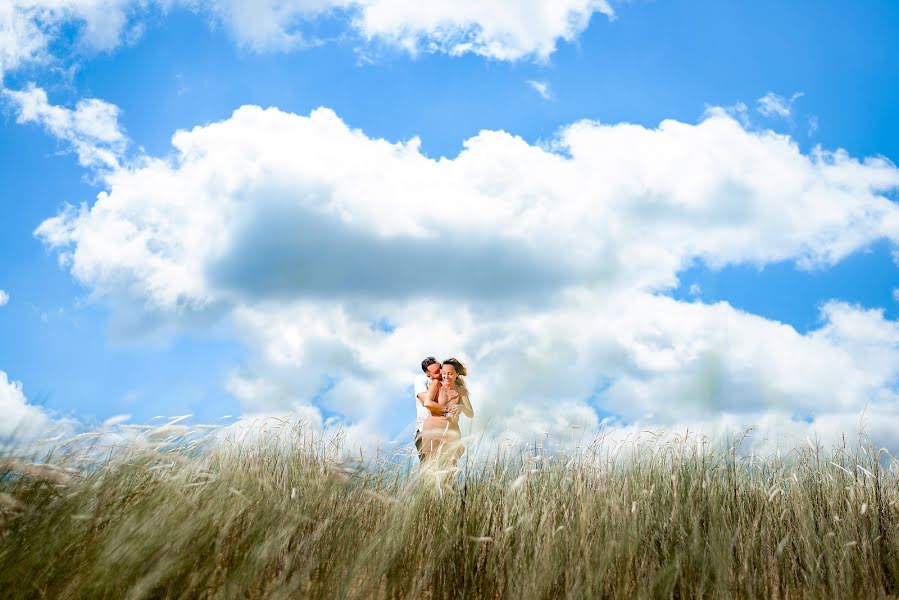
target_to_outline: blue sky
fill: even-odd
[[[211,3],[204,9],[130,7],[125,0],[107,3],[126,18],[102,44],[90,37],[96,15],[69,0],[70,10],[51,14],[38,25],[47,45],[37,53],[5,59],[2,86],[9,92],[43,88],[51,106],[74,112],[80,101],[93,98],[118,108],[116,123],[127,142],[113,170],[79,163],[72,138],[53,131],[46,116],[27,120],[18,96],[4,95],[0,158],[4,218],[0,219],[0,287],[10,298],[0,309],[0,370],[22,385],[24,402],[90,423],[126,412],[139,422],[157,415],[192,413],[207,421],[225,414],[310,410],[385,436],[403,435],[409,427],[404,386],[417,370],[414,357],[446,350],[483,363],[481,389],[493,399],[516,361],[533,360],[532,369],[554,371],[559,350],[550,348],[551,360],[490,349],[487,337],[521,333],[530,305],[536,322],[563,314],[555,296],[520,290],[513,299],[485,300],[469,289],[456,302],[484,331],[472,336],[436,326],[432,343],[409,334],[418,345],[383,357],[408,363],[382,366],[358,354],[384,352],[383,340],[369,346],[333,341],[348,336],[343,320],[381,324],[371,329],[389,338],[429,323],[404,317],[406,305],[445,315],[446,307],[397,284],[389,296],[340,280],[337,296],[316,290],[314,283],[292,282],[277,298],[264,297],[247,275],[231,275],[228,292],[203,290],[215,310],[197,309],[195,319],[178,310],[152,309],[153,297],[133,292],[144,267],[86,257],[76,273],[35,229],[69,204],[93,206],[100,191],[117,198],[115,171],[136,171],[147,157],[178,162],[171,140],[174,132],[231,120],[236,108],[253,105],[303,117],[322,106],[367,140],[420,141],[419,153],[431,159],[456,160],[466,141],[484,131],[505,131],[533,148],[549,148],[569,125],[585,120],[611,127],[625,122],[653,131],[666,119],[696,127],[718,109],[753,140],[771,130],[786,137],[799,156],[842,149],[854,160],[880,156],[888,162],[878,174],[861,169],[853,183],[832,187],[851,196],[879,176],[894,182],[899,150],[899,40],[899,7],[890,2],[723,3],[708,1],[611,2],[614,19],[599,11],[567,41],[547,33],[557,46],[545,56],[527,48],[515,59],[447,49],[445,40],[426,27],[417,33],[418,53],[410,53],[384,34],[370,42],[350,21],[355,9],[312,17],[300,10],[266,35],[300,31],[317,44],[268,48]],[[846,337],[832,331],[838,314],[884,331],[896,328],[898,277],[890,229],[874,234],[855,217],[838,216],[815,234],[783,232],[795,249],[768,253],[760,233],[753,248],[718,248],[676,255],[681,264],[649,284],[615,283],[615,293],[669,297],[689,311],[724,302],[737,313],[791,326],[803,345]],[[571,411],[550,421],[584,418],[584,406],[599,405],[598,416],[621,415],[622,423],[654,422],[653,410],[622,414],[648,386],[664,395],[695,389],[683,378],[702,377],[702,364],[684,360],[663,373],[644,365],[609,367],[594,362],[613,355],[644,356],[635,348],[608,349],[604,343],[572,348],[579,373],[596,369],[578,388],[565,373],[558,396]],[[821,415],[848,415],[871,401],[890,407],[897,372],[890,361],[875,374],[855,370],[846,377],[867,381]],[[537,246],[541,254],[573,290],[601,271],[596,256],[572,265]],[[789,415],[816,396],[759,367],[750,380],[770,378]],[[317,338],[271,333],[257,315],[273,315],[272,332],[295,310],[323,327]],[[712,398],[702,409],[684,408],[691,420],[738,412],[749,422],[774,411],[757,407],[742,414],[729,400]],[[849,254],[809,265],[801,259],[832,235],[851,240]],[[723,357],[733,395],[758,394],[746,388],[748,358]],[[554,392],[538,385],[511,405],[497,399],[490,415],[536,407]],[[471,242],[472,262],[498,260],[510,248],[486,243],[487,229]],[[377,410],[351,406],[364,382],[380,388]],[[328,260],[354,260],[354,254],[331,250],[316,258],[328,274],[345,272]],[[0,34],[13,48],[35,38],[16,34],[9,20],[0,22]],[[864,360],[855,343],[833,342],[848,358],[838,364]],[[304,272],[302,251],[272,273]],[[436,261],[455,235],[441,230],[431,251]],[[746,231],[778,221],[775,214],[733,225]],[[266,245],[248,229],[240,257]],[[875,185],[874,196],[895,202],[895,183]],[[595,335],[631,339],[641,335],[605,328]],[[272,346],[296,349],[286,360],[272,359]],[[30,19],[36,9],[22,1],[11,9]],[[468,26],[484,15],[447,14]],[[777,187],[780,172],[762,172],[759,179]],[[257,391],[235,392],[235,374]],[[584,233],[587,246],[603,234],[601,227]],[[816,197],[801,205],[812,223]],[[340,165],[340,178],[353,178],[353,164]],[[82,237],[68,241],[70,251],[88,246]],[[824,213],[841,202],[824,195]],[[896,341],[885,335],[884,351],[895,352]],[[781,111],[762,110],[766,95]],[[610,397],[594,397],[597,380]],[[523,193],[504,179],[505,194]],[[514,275],[542,282],[540,272]],[[264,20],[267,4],[250,13]],[[99,219],[89,235],[104,235]],[[266,207],[266,194],[249,201]],[[309,362],[310,352],[331,358]],[[381,201],[376,192],[360,206]],[[389,262],[375,267],[403,271]],[[841,308],[822,312],[835,299]],[[543,98],[533,82],[547,86]],[[344,306],[344,318],[330,313]],[[287,400],[263,400],[270,393]]]

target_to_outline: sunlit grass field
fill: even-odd
[[[603,438],[552,451],[541,442],[472,451],[456,472],[417,468],[417,458],[409,455],[350,459],[338,439],[320,439],[296,424],[244,441],[219,437],[212,444],[177,426],[141,431],[127,442],[105,435],[56,442],[27,457],[8,446],[0,460],[0,596],[7,598],[857,598],[892,597],[899,588],[899,487],[895,458],[862,442],[828,449],[808,444],[769,456],[745,456],[733,449],[741,442],[714,444],[696,437],[650,436],[614,444]]]

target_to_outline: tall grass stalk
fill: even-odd
[[[145,432],[134,442],[111,449],[73,444],[56,446],[36,461],[0,455],[0,596],[12,598],[660,598],[853,598],[893,596],[899,589],[899,492],[895,460],[885,451],[859,445],[825,449],[812,444],[767,458],[740,456],[735,449],[675,436],[612,446],[601,439],[571,452],[550,452],[537,446],[482,452],[455,472],[419,469],[415,457],[385,457],[369,463],[348,462],[338,441],[288,426],[250,442],[223,441],[206,447],[188,432]]]

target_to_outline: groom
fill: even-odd
[[[414,390],[416,401],[416,429],[414,437],[414,443],[420,460],[424,459],[421,451],[422,443],[422,434],[424,423],[430,415],[430,411],[424,406],[424,402],[427,397],[428,390],[432,381],[442,381],[441,363],[432,356],[429,356],[422,361],[421,366],[423,373],[415,377],[414,384]],[[464,382],[460,382],[464,387]]]

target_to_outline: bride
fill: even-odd
[[[438,459],[453,465],[464,452],[458,421],[460,412],[469,418],[473,418],[474,414],[467,388],[461,377],[468,374],[465,367],[457,358],[449,358],[441,364],[442,380],[432,380],[423,406],[431,413],[424,423],[422,433],[422,454],[426,462]]]

